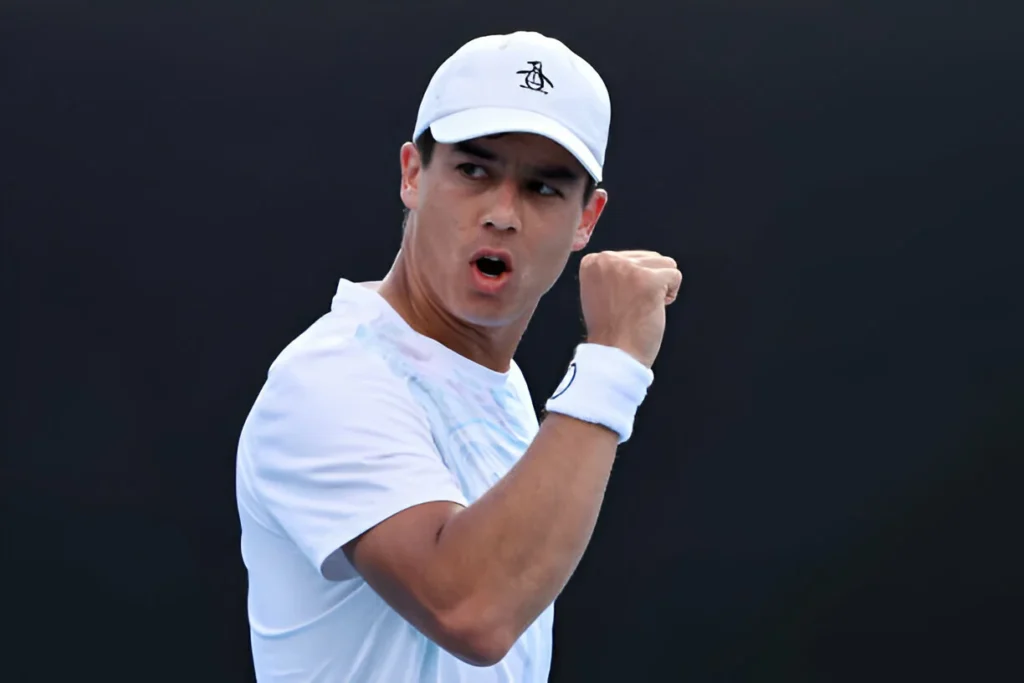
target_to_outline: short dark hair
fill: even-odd
[[[415,140],[415,144],[419,152],[424,168],[428,167],[432,158],[436,143],[429,128],[428,128]],[[586,205],[590,200],[598,186],[593,177],[588,174],[586,176],[586,184],[583,197],[583,204]]]

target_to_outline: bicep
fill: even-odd
[[[457,602],[456,587],[446,584],[444,573],[437,571],[436,556],[438,537],[445,524],[463,509],[462,505],[451,502],[436,501],[410,507],[388,518],[345,545],[343,549],[350,563],[376,592],[394,609],[417,628],[433,637],[443,637],[437,632],[444,629],[442,615]]]

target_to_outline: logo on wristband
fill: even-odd
[[[577,371],[577,365],[574,360],[570,365],[568,370],[560,385],[556,388],[556,392],[551,397],[551,399],[557,398],[565,392],[571,385],[575,379]]]

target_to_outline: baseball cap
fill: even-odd
[[[554,141],[573,154],[596,181],[601,182],[610,123],[610,97],[604,82],[594,68],[560,41],[535,32],[521,31],[509,34],[478,37],[465,44],[442,63],[431,79],[420,104],[413,140],[429,128],[438,142],[451,144],[483,136],[517,132],[538,134]]]

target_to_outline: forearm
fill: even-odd
[[[474,503],[450,519],[441,530],[432,567],[445,578],[441,582],[460,595],[456,620],[471,624],[489,634],[500,633],[499,640],[515,639],[558,596],[580,561],[594,529],[618,445],[618,434],[602,427],[557,414],[548,415],[530,447],[505,477]]]

